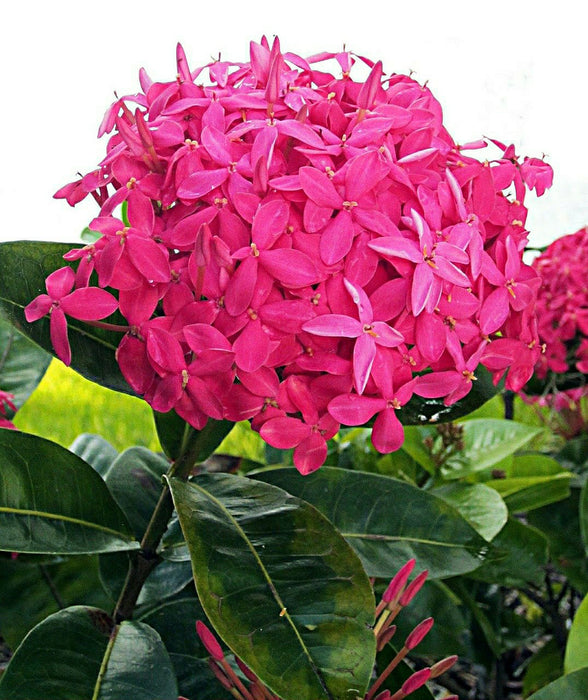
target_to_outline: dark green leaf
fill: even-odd
[[[96,608],[76,606],[61,611],[50,616],[31,631],[16,652],[0,680],[0,700],[111,700],[177,700],[178,694],[177,685],[170,659],[157,633],[151,628],[141,622],[125,622],[116,626],[106,613]]]
[[[551,683],[529,697],[528,700],[583,700],[586,696],[586,690],[588,687],[588,666],[564,676]]]
[[[163,413],[153,411],[153,415],[158,438],[165,453],[169,458],[173,460],[177,459],[187,438],[189,433],[195,430],[191,426],[174,411]]]
[[[571,494],[567,499],[548,505],[530,512],[527,517],[529,524],[541,531],[548,538],[550,554],[554,564],[569,580],[574,587],[584,594],[588,593],[588,560],[580,532],[579,511],[580,489],[571,487]]]
[[[1,430],[0,435],[0,525],[2,529],[1,549],[5,551],[62,554],[81,554],[135,549],[138,545],[134,540],[127,521],[98,474],[79,457],[56,444],[39,437],[10,430]]]
[[[459,597],[462,604],[469,609],[470,613],[482,632],[485,641],[492,653],[497,658],[501,657],[502,647],[499,632],[494,628],[500,624],[495,616],[488,616],[482,605],[474,597],[463,579],[454,579],[451,583],[451,588]]]
[[[114,498],[125,514],[133,529],[136,538],[140,540],[144,534],[162,491],[162,478],[169,467],[169,461],[143,447],[132,447],[120,454],[111,465],[105,477],[106,484]]]
[[[47,317],[32,324],[27,323],[23,309],[39,294],[46,293],[45,280],[49,274],[67,264],[62,256],[74,247],[68,244],[24,241],[0,243],[0,313],[20,331],[48,352],[53,353],[49,330],[49,321]],[[69,337],[72,350],[72,367],[85,377],[103,386],[127,393],[133,393],[122,375],[115,358],[115,351],[121,339],[121,334],[93,327],[75,319],[68,319]]]
[[[71,452],[77,455],[93,467],[98,474],[104,478],[111,465],[117,457],[119,453],[109,442],[100,436],[85,433],[78,436],[69,448]]]
[[[51,360],[51,356],[29,340],[15,329],[12,325],[0,318],[0,389],[14,395],[13,401],[18,409],[26,400],[41,380]],[[8,406],[5,414],[9,419],[15,414]]]
[[[384,690],[389,690],[392,694],[399,690],[404,682],[413,674],[414,670],[406,662],[402,661],[392,672],[378,689],[378,694]],[[382,650],[377,654],[376,661],[376,678],[385,670],[397,653],[398,649],[391,644],[386,644]],[[425,685],[410,694],[411,700],[433,700],[434,697]]]
[[[26,633],[50,614],[58,611],[61,607],[81,604],[102,607],[110,605],[110,602],[100,583],[98,572],[98,556],[82,556],[65,559],[44,557],[39,555],[21,555],[15,561],[3,556],[0,560],[0,597],[2,613],[0,617],[0,634],[13,650],[19,645]]]
[[[375,639],[371,628],[374,616],[374,602],[370,584],[354,552],[328,521],[309,505],[272,486],[234,475],[203,475],[188,484],[172,478],[170,485],[181,524],[190,550],[198,594],[209,619],[225,642],[265,683],[286,700],[312,700],[349,697],[350,688],[360,695],[365,691],[375,657]]]
[[[415,395],[410,401],[397,412],[399,420],[405,425],[420,425],[432,422],[437,423],[454,421],[472,412],[494,396],[498,390],[493,384],[490,372],[480,365],[475,372],[477,380],[473,382],[471,391],[461,400],[450,406],[445,406],[442,399],[426,399]]]
[[[431,492],[456,508],[461,514],[485,540],[490,541],[494,538],[506,523],[508,516],[508,510],[504,502],[498,493],[488,486],[479,483],[475,484],[458,483],[454,482],[434,489]]]
[[[530,694],[539,690],[556,679],[563,674],[561,652],[556,641],[552,637],[531,659],[527,667],[523,681],[523,691],[524,697],[528,697]],[[559,700],[569,700],[565,696]]]
[[[529,583],[540,584],[544,577],[544,571],[548,558],[548,544],[546,538],[537,530],[522,523],[511,516],[501,532],[492,540],[497,552],[493,558],[470,575],[474,578],[490,583],[516,587],[524,586]]]
[[[471,571],[479,566],[490,549],[488,544],[460,514],[457,510],[441,499],[408,483],[383,476],[322,466],[317,472],[303,477],[294,469],[279,469],[263,471],[255,474],[255,478],[275,485],[311,503],[329,519],[358,553],[369,576],[391,578],[411,557],[415,558],[419,567],[428,569],[431,578],[441,578]]]
[[[580,529],[585,550],[588,557],[588,480],[582,488],[579,501],[579,515]]]

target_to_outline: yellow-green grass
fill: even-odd
[[[144,446],[154,451],[162,451],[156,432],[151,409],[143,400],[104,388],[87,380],[55,359],[37,388],[15,417],[14,422],[18,429],[49,439],[68,448],[78,435],[85,433],[98,434],[107,440],[119,451],[135,445]],[[217,451],[259,461],[263,460],[263,444],[260,437],[251,431],[248,423],[238,423]]]

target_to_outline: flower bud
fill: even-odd
[[[434,618],[429,617],[417,625],[408,636],[405,642],[404,647],[409,650],[414,649],[424,638],[430,630],[434,623]]]
[[[196,629],[198,636],[209,653],[215,660],[220,661],[224,658],[223,652],[218,642],[214,636],[204,623],[197,621],[196,624]]]
[[[458,655],[452,655],[441,660],[434,664],[431,668],[431,678],[435,678],[441,675],[451,668],[455,664],[458,659]]]
[[[392,579],[382,597],[382,600],[387,603],[397,598],[404,587],[416,563],[414,558],[405,563]]]
[[[428,570],[424,570],[408,585],[402,594],[399,600],[399,604],[404,607],[408,605],[424,584],[426,579],[428,575]]]
[[[424,668],[412,674],[404,683],[401,688],[401,691],[404,695],[408,695],[424,685],[429,679],[431,675],[430,668]]]

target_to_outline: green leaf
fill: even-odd
[[[464,447],[463,451],[456,455],[449,457],[442,467],[442,473],[445,479],[456,479],[488,469],[513,454],[539,435],[543,430],[508,420],[486,419],[475,419],[462,422]]]
[[[118,451],[106,440],[102,436],[84,433],[76,438],[69,448],[71,452],[77,455],[91,466],[103,479],[111,465],[118,456]]]
[[[586,697],[586,688],[588,688],[588,666],[560,678],[546,686],[528,698],[528,700],[580,700]]]
[[[436,466],[429,451],[425,448],[424,440],[428,437],[434,438],[436,434],[435,428],[431,426],[415,427],[407,426],[404,431],[405,438],[401,450],[405,452],[430,474],[434,474],[436,470]]]
[[[485,540],[490,541],[495,537],[505,524],[508,518],[508,508],[498,493],[486,485],[478,483],[474,484],[458,483],[453,482],[434,489],[431,492],[456,508],[461,514]]]
[[[110,606],[110,600],[101,586],[98,574],[98,556],[80,556],[69,558],[50,558],[40,555],[21,555],[15,560],[0,557],[0,596],[2,611],[0,618],[0,634],[12,650],[16,649],[28,631],[48,616],[58,611],[61,607],[81,604],[99,607]]]
[[[167,457],[173,460],[177,459],[188,436],[189,432],[195,430],[174,411],[163,413],[153,411],[153,415],[158,438]]]
[[[357,472],[323,466],[318,472],[303,477],[294,469],[276,469],[256,473],[255,478],[275,485],[310,503],[323,513],[345,537],[360,557],[369,576],[391,578],[411,557],[415,558],[419,567],[428,569],[431,578],[441,578],[471,571],[480,566],[490,546],[462,516],[457,510],[443,500],[408,483],[380,475]]]
[[[451,581],[451,589],[459,596],[460,600],[469,610],[473,618],[481,630],[484,639],[494,657],[499,658],[502,652],[502,646],[499,634],[483,607],[466,586],[467,580],[461,579],[455,579]],[[495,617],[494,619],[495,626],[499,624]]]
[[[24,241],[0,243],[0,313],[19,330],[49,353],[53,353],[48,317],[29,325],[24,316],[24,308],[39,294],[46,293],[45,280],[49,274],[67,264],[62,256],[76,246],[68,244]],[[72,318],[68,318],[69,337],[72,350],[72,367],[85,377],[103,386],[126,393],[133,393],[120,371],[115,358],[115,352],[121,339],[121,334],[96,328]]]
[[[493,385],[491,373],[480,365],[475,372],[477,381],[473,381],[471,391],[461,400],[450,406],[445,406],[442,399],[427,399],[414,395],[408,403],[397,411],[398,419],[405,425],[422,425],[428,423],[451,422],[469,414],[497,394],[498,388]]]
[[[511,513],[526,512],[563,499],[569,496],[569,483],[573,473],[563,469],[557,461],[549,456],[537,453],[515,455],[510,466],[505,470],[505,479],[494,479],[484,483],[494,488],[504,499]]]
[[[206,616],[196,595],[185,597],[183,593],[181,598],[166,601],[138,619],[153,627],[159,634],[169,654],[176,673],[179,691],[183,696],[197,700],[226,700],[232,697],[219,683],[208,664],[208,652],[195,632],[195,621],[200,620],[208,624]]]
[[[588,593],[588,560],[580,530],[579,511],[580,489],[572,487],[570,495],[567,499],[531,511],[527,516],[528,523],[539,530],[548,538],[550,554],[554,564],[569,580],[572,585],[583,594]]]
[[[107,614],[96,608],[76,606],[61,611],[50,616],[31,631],[16,652],[0,680],[0,700],[49,700],[136,700],[177,700],[178,694],[177,685],[170,659],[157,633],[145,624],[133,621],[115,625]]]
[[[120,454],[111,465],[105,477],[106,483],[110,492],[126,516],[132,528],[136,538],[140,540],[145,532],[162,491],[162,478],[169,468],[168,460],[143,447],[132,447]]]
[[[370,584],[354,552],[328,521],[311,506],[275,487],[233,475],[202,475],[187,483],[172,478],[170,486],[182,528],[191,553],[195,581],[200,599],[209,619],[228,646],[275,692],[286,700],[317,700],[321,698],[347,698],[364,693],[371,673],[375,654],[375,639],[371,629],[374,619],[374,599]]]
[[[42,378],[51,360],[51,356],[29,340],[10,324],[0,318],[0,389],[14,395],[13,401],[18,409],[26,400],[36,387]],[[6,416],[11,419],[15,412],[6,406]]]
[[[523,696],[527,697],[558,678],[563,673],[562,664],[561,652],[555,639],[552,638],[532,657],[528,664],[523,680]],[[567,697],[560,700],[568,700]]]
[[[588,480],[582,488],[579,501],[579,517],[581,534],[587,556],[588,556]]]
[[[548,560],[548,542],[541,532],[510,517],[507,523],[497,536],[492,541],[497,553],[493,558],[471,574],[472,578],[495,584],[518,587],[533,583],[538,585],[544,580],[544,569]]]
[[[570,673],[584,667],[588,667],[588,596],[586,596],[576,612],[569,634],[565,652],[564,664],[565,674]]]
[[[0,526],[2,530],[1,550],[19,552],[63,554],[81,554],[134,549],[138,547],[123,513],[117,505],[100,476],[84,461],[66,449],[39,437],[10,430],[1,430],[0,435]]]

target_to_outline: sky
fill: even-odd
[[[0,197],[3,224],[0,230],[0,242],[20,239],[77,242],[81,231],[98,212],[90,197],[74,208],[51,197],[58,188],[94,168],[105,154],[106,140],[95,137],[104,112],[118,94],[139,92],[138,71],[143,66],[154,80],[169,81],[175,76],[175,46],[181,41],[192,69],[220,55],[227,60],[248,61],[249,41],[279,35],[283,50],[305,55],[345,48],[375,60],[382,59],[385,73],[411,73],[421,83],[426,82],[444,108],[445,126],[460,144],[486,136],[516,145],[518,155],[545,157],[555,170],[554,186],[542,197],[528,196],[530,244],[539,247],[588,224],[588,144],[585,134],[588,110],[584,21],[574,0],[544,3],[498,0],[489,3],[457,0],[415,0],[408,2],[365,0],[326,2],[319,0],[228,0],[206,3],[196,0],[86,3],[58,0],[46,3],[22,1],[3,9],[3,34],[0,38],[0,73],[3,96],[0,117],[1,148]]]

